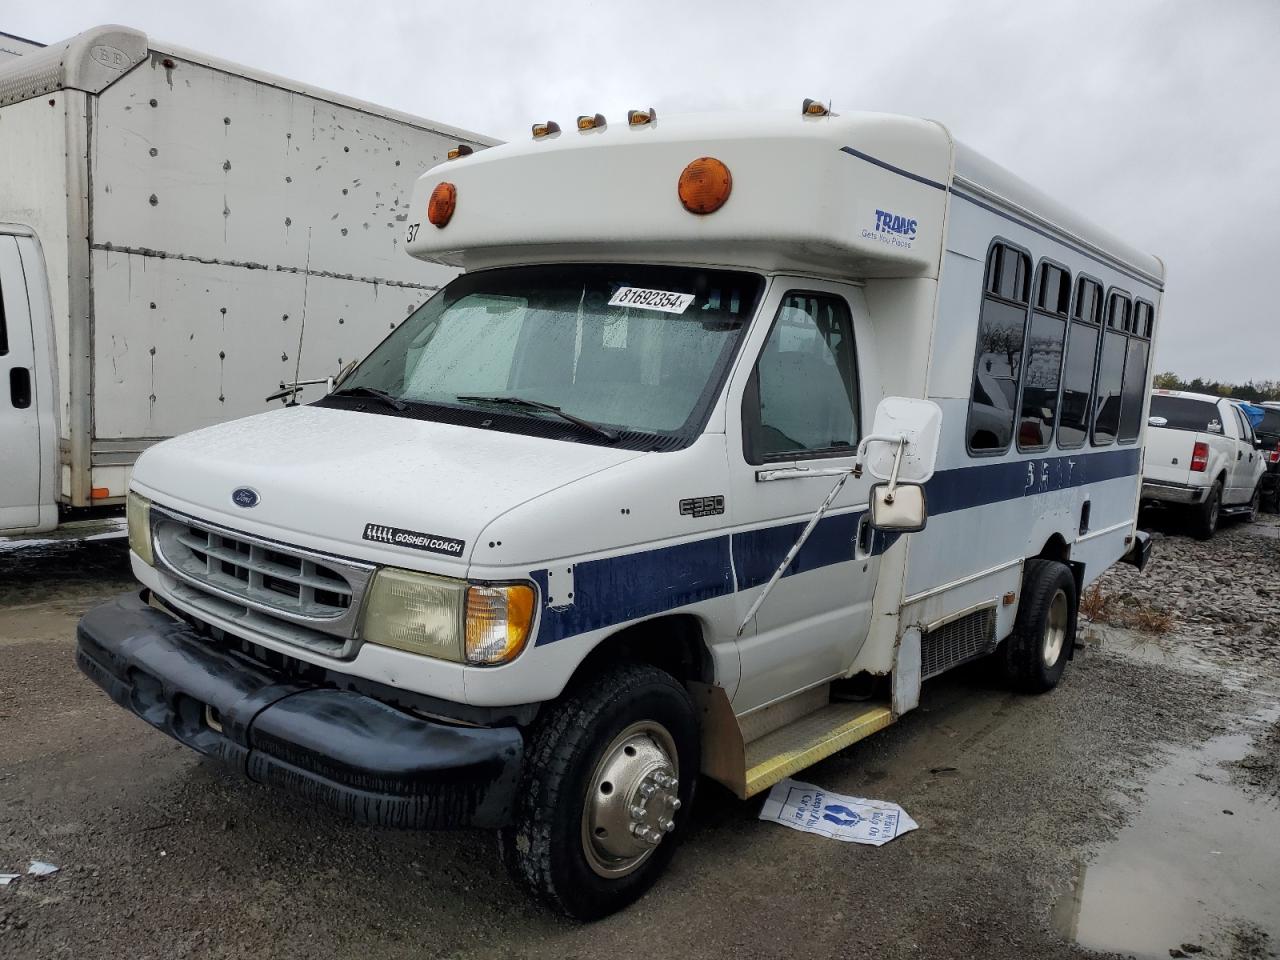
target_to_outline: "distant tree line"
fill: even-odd
[[[1216,381],[1207,381],[1198,377],[1187,382],[1174,372],[1164,372],[1155,375],[1153,382],[1154,387],[1161,389],[1183,390],[1254,402],[1272,400],[1280,400],[1280,381],[1272,380],[1252,381],[1242,384],[1223,383]]]

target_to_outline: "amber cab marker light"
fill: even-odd
[[[91,489],[90,498],[96,500],[107,499],[111,496],[109,488],[105,487],[95,487]]]
[[[474,152],[472,147],[464,144],[460,144],[447,152],[447,160],[452,160],[471,155]]]
[[[544,138],[561,132],[560,126],[554,121],[548,121],[544,123],[536,123],[532,125],[532,137],[536,140]]]
[[[631,127],[649,125],[656,122],[656,110],[651,107],[646,110],[629,110],[627,116],[628,123]]]
[[[711,157],[701,157],[688,164],[680,175],[678,183],[678,196],[685,209],[692,213],[702,215],[710,214],[721,208],[727,200],[732,190],[732,178],[729,170],[723,162]]]
[[[602,129],[606,127],[606,118],[601,114],[598,113],[593,116],[584,115],[577,117],[577,126],[580,131],[587,131],[595,129]]]
[[[455,211],[457,193],[455,185],[449,182],[440,182],[433,190],[430,196],[427,213],[427,220],[438,228],[444,228],[449,222]]]
[[[829,115],[829,107],[818,101],[807,98],[802,102],[802,113],[805,116],[822,117]]]

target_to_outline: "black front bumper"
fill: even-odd
[[[457,727],[416,717],[361,694],[294,680],[244,656],[216,646],[188,624],[147,604],[138,594],[126,594],[87,612],[77,628],[78,667],[123,707],[200,753],[222,760],[255,781],[279,786],[368,824],[413,828],[505,825],[509,820],[521,763],[524,737],[516,727]]]

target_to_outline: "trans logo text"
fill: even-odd
[[[918,221],[914,218],[880,209],[875,209],[875,229],[863,229],[862,238],[877,240],[888,245],[905,248],[910,248],[917,235]]]

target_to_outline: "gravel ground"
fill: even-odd
[[[1153,554],[1150,562],[1141,573],[1126,565],[1116,565],[1099,580],[1099,589],[1110,606],[1106,618],[1130,622],[1138,611],[1153,610],[1171,615],[1177,640],[1211,656],[1224,656],[1244,662],[1280,663],[1280,516],[1263,514],[1252,524],[1226,522],[1213,540],[1202,542],[1177,533],[1176,518],[1152,517]]]
[[[1145,578],[1110,573],[1104,586],[1120,605],[1163,602],[1179,619],[1175,634],[1160,639],[1156,657],[1123,641],[1130,635],[1100,630],[1088,638],[1058,690],[1044,697],[1016,697],[992,685],[979,665],[926,684],[922,707],[891,728],[803,772],[829,790],[901,802],[921,828],[881,848],[846,845],[759,822],[759,799],[743,803],[704,783],[692,829],[666,878],[634,908],[588,927],[560,921],[531,906],[503,877],[492,836],[479,832],[416,834],[358,828],[225,772],[125,714],[76,672],[71,659],[75,619],[92,603],[128,587],[122,544],[95,543],[0,559],[0,872],[21,872],[33,858],[60,865],[57,875],[0,886],[0,957],[289,958],[573,957],[828,956],[1003,958],[1094,956],[1057,931],[1054,909],[1090,860],[1151,807],[1147,786],[1173,751],[1198,749],[1276,703],[1275,634],[1267,631],[1274,607],[1256,598],[1275,566],[1276,541],[1231,527],[1209,546],[1171,535],[1162,539]],[[1268,918],[1244,916],[1197,941],[1207,957],[1260,959],[1274,954]],[[1234,616],[1221,595],[1252,584],[1253,621],[1194,620],[1211,610]],[[1274,784],[1275,768],[1245,766],[1275,751],[1259,738],[1257,750],[1233,768],[1237,776]],[[1185,940],[1172,935],[1145,955],[1165,957]],[[1226,568],[1240,582],[1224,586],[1203,573]],[[1225,656],[1250,658],[1248,672],[1219,663]],[[1199,589],[1187,595],[1177,578],[1189,574]],[[1280,890],[1275,874],[1263,889]]]

